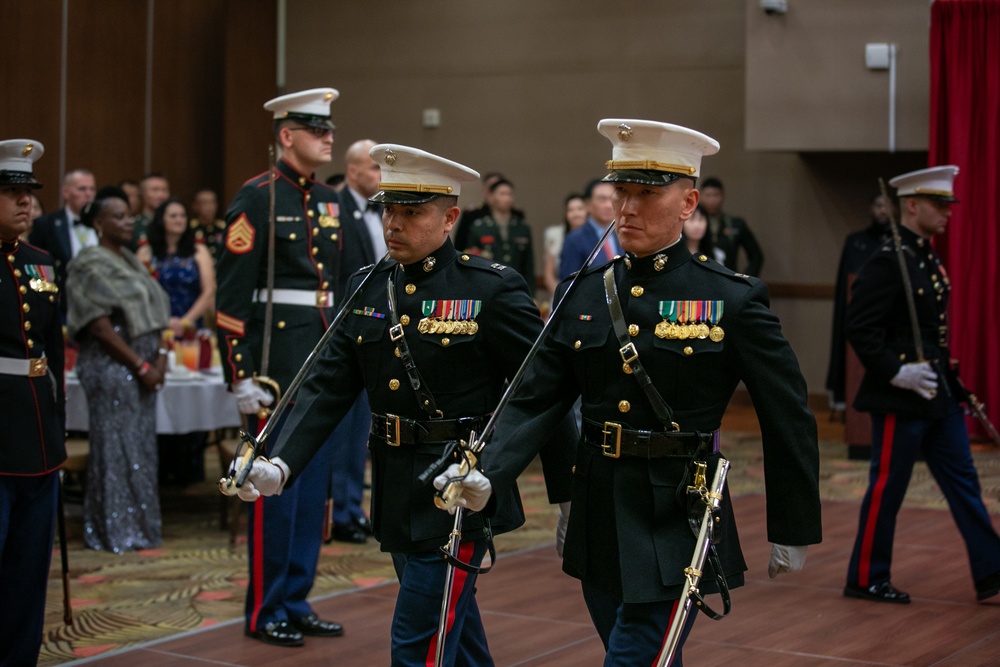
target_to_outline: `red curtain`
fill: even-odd
[[[1000,423],[1000,234],[1000,54],[1000,0],[935,0],[931,8],[930,53],[930,124],[929,165],[955,164],[961,169],[955,181],[955,192],[961,203],[955,205],[946,233],[936,238],[935,245],[949,271],[952,287],[949,318],[952,354],[960,361],[961,375],[967,388],[979,397],[994,424]],[[984,436],[984,429],[970,420],[969,427],[975,436]]]

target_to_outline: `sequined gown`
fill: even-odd
[[[88,548],[121,553],[132,550],[156,547],[161,543],[162,527],[157,479],[156,394],[144,391],[133,371],[110,357],[95,338],[87,338],[81,343],[76,371],[88,400],[90,449],[84,505],[84,537]],[[142,359],[155,359],[159,342],[159,332],[148,333],[131,340],[121,317],[115,313],[111,319],[115,330]]]

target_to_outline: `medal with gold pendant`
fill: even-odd
[[[711,325],[708,336],[711,341],[717,343],[722,341],[725,335],[723,329],[718,324],[723,315],[724,309],[724,302],[720,300],[708,302],[708,306],[707,317],[708,321]]]
[[[654,334],[661,339],[673,339],[677,337],[677,326],[676,321],[678,314],[678,302],[674,301],[660,301],[658,305],[659,312],[663,320],[655,326]]]

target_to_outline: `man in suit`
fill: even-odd
[[[563,280],[580,269],[607,228],[614,220],[614,209],[612,203],[613,185],[599,180],[589,182],[584,192],[584,198],[588,213],[587,221],[579,228],[570,233],[565,239],[560,258],[560,279]],[[602,264],[621,254],[621,249],[616,232],[612,232],[593,262]]]
[[[725,253],[725,265],[733,271],[738,271],[738,254],[741,249],[746,254],[746,265],[742,273],[753,276],[759,276],[764,260],[763,252],[745,220],[723,212],[724,192],[722,182],[716,178],[706,178],[700,187],[702,194],[701,203],[708,217],[709,231],[713,245]]]
[[[882,602],[910,603],[910,595],[895,588],[890,579],[896,516],[904,498],[914,463],[921,453],[946,499],[966,545],[977,601],[1000,594],[1000,540],[982,500],[980,484],[971,453],[960,389],[950,366],[948,304],[951,288],[947,272],[930,243],[933,237],[944,232],[951,214],[956,166],[945,165],[899,175],[888,183],[897,188],[901,212],[900,243],[912,294],[908,296],[894,242],[886,243],[865,263],[854,282],[847,311],[847,337],[866,370],[854,402],[856,409],[872,413],[872,461],[868,488],[862,502],[857,535],[848,567],[844,596]],[[916,324],[922,349],[917,350]]]
[[[603,119],[597,128],[613,145],[605,183],[612,188],[616,225],[625,256],[589,266],[565,303],[517,393],[499,419],[493,439],[482,452],[481,466],[462,481],[466,507],[492,515],[496,498],[503,498],[535,454],[537,444],[580,395],[584,423],[573,469],[573,498],[563,553],[563,571],[581,580],[584,598],[608,654],[603,665],[619,667],[656,664],[668,631],[674,606],[687,590],[685,573],[694,552],[697,530],[690,525],[686,491],[695,461],[706,463],[710,480],[720,457],[718,428],[738,382],[745,382],[762,428],[768,502],[768,536],[774,542],[768,570],[771,577],[803,567],[807,545],[821,541],[816,422],[808,408],[806,384],[776,316],[769,310],[766,284],[728,270],[705,255],[693,256],[682,239],[683,224],[699,204],[696,184],[702,156],[716,153],[720,144],[701,133],[680,126],[645,120]],[[716,531],[722,573],[707,561],[699,589],[716,593],[720,577],[732,588],[743,584],[744,563],[729,497],[725,491]],[[454,465],[433,483],[439,488],[462,475]],[[681,639],[698,614],[694,606]],[[671,665],[682,665],[679,647]]]
[[[68,263],[85,247],[97,245],[98,240],[95,231],[80,222],[80,215],[84,206],[93,199],[96,192],[95,177],[91,171],[84,169],[75,169],[66,173],[63,179],[61,194],[64,203],[64,207],[50,214],[44,215],[35,220],[29,239],[30,243],[46,251],[53,256],[56,273],[56,283],[62,294]],[[61,299],[60,310],[65,316],[66,310],[65,299]]]
[[[371,532],[371,523],[363,508],[363,495],[368,436],[371,420],[371,411],[366,392],[361,391],[355,404],[334,431],[330,439],[335,450],[332,476],[333,520],[332,539],[352,543],[365,543]],[[381,173],[378,163],[368,154],[376,142],[367,139],[357,141],[350,145],[345,154],[346,170],[343,188],[339,191],[342,225],[355,225],[359,241],[358,266],[343,266],[349,273],[374,263],[386,253],[386,246],[382,231],[381,206],[368,200],[377,193]]]
[[[59,479],[58,469],[65,460],[65,401],[63,381],[64,352],[53,258],[48,252],[17,240],[30,221],[31,192],[41,186],[33,176],[32,164],[45,152],[41,143],[30,140],[0,141],[0,288],[0,388],[4,417],[4,435],[0,440],[0,665],[36,665],[42,639]]]
[[[269,376],[284,391],[332,320],[343,262],[356,263],[349,255],[356,246],[353,227],[341,225],[337,193],[312,177],[317,168],[330,162],[333,139],[330,104],[339,95],[333,88],[319,88],[277,97],[263,106],[274,115],[274,135],[281,152],[274,168],[249,180],[239,191],[228,209],[226,239],[218,264],[217,321],[222,366],[241,411],[247,415],[248,431],[259,432],[261,409],[270,405],[274,398],[257,374]],[[302,646],[304,635],[329,637],[343,634],[341,624],[319,620],[306,600],[314,580],[321,543],[324,505],[331,475],[332,447],[328,447],[284,494],[251,505],[248,547],[250,574],[246,606],[245,634],[279,646]],[[264,332],[269,234],[269,191],[272,172],[274,176],[274,276],[271,331]],[[269,337],[269,369],[262,368],[265,337]]]
[[[451,516],[435,508],[433,489],[417,477],[459,439],[467,439],[472,431],[481,432],[508,379],[515,376],[542,323],[522,277],[502,264],[456,251],[448,236],[460,213],[457,203],[463,184],[474,182],[478,174],[467,167],[411,147],[383,143],[372,148],[372,156],[379,161],[384,179],[373,199],[384,205],[383,224],[392,261],[381,267],[361,291],[349,314],[308,378],[269,460],[257,459],[239,496],[247,500],[259,494],[285,493],[353,402],[359,390],[366,389],[374,412],[370,439],[373,467],[372,520],[382,550],[390,553],[400,585],[391,630],[392,665],[414,667],[434,664],[445,581],[449,566],[439,554],[453,527]],[[515,485],[502,498],[492,524],[471,514],[463,527],[459,558],[470,568],[457,574],[445,612],[450,626],[443,649],[443,665],[493,665],[475,596],[478,569],[490,545],[491,535],[513,530],[525,520]],[[543,437],[542,461],[550,503],[566,500],[576,432],[568,419]],[[368,272],[354,274],[348,289],[356,288]]]

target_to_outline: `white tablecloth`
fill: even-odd
[[[240,417],[235,398],[228,390],[221,375],[209,373],[201,373],[191,379],[172,379],[169,374],[164,386],[157,396],[157,434],[177,434],[240,426]],[[66,429],[73,431],[89,431],[88,407],[85,393],[77,378],[71,374],[66,381]]]

